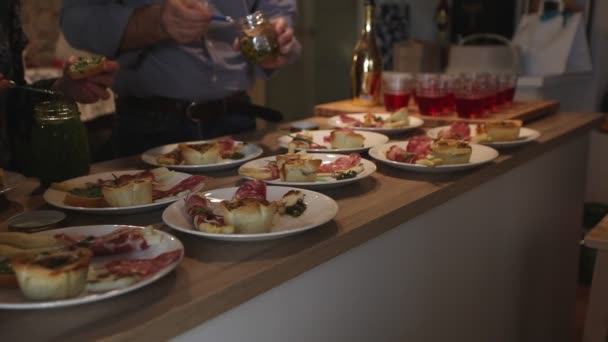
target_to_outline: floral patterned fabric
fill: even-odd
[[[19,0],[0,0],[0,72],[8,78],[15,80],[15,82],[23,82],[23,76],[22,53],[27,43],[27,40],[20,23],[20,4]]]
[[[33,106],[44,98],[31,92],[22,91],[18,89],[8,89],[0,93],[0,165],[31,175],[33,170],[31,163],[31,130],[33,123]],[[28,43],[20,22],[20,0],[0,0],[0,71],[5,78],[13,80],[18,84],[25,84],[24,76],[23,51]],[[33,85],[40,87],[48,87],[54,80],[45,80]]]

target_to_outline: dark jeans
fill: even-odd
[[[225,135],[229,135],[256,129],[256,120],[254,115],[250,113],[233,112],[229,110],[214,110],[213,115],[203,120],[193,118],[187,113],[188,105],[184,103],[176,103],[175,108],[170,110],[166,108],[153,108],[155,106],[141,105],[141,101],[134,101],[129,98],[116,99],[116,111],[113,140],[115,155],[119,157],[141,153],[148,149],[167,144],[189,141],[210,139]]]

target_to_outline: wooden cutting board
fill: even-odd
[[[544,116],[556,113],[559,108],[559,102],[552,100],[539,100],[535,101],[517,101],[507,108],[501,109],[496,113],[491,114],[488,118],[478,119],[464,119],[460,118],[455,114],[433,117],[419,114],[416,105],[410,105],[409,109],[411,114],[422,118],[425,122],[425,126],[436,126],[464,120],[471,122],[482,122],[511,119],[519,119],[528,122]],[[314,113],[315,116],[329,117],[342,114],[355,113],[382,113],[386,112],[384,106],[364,107],[360,107],[353,105],[351,100],[343,100],[339,101],[316,105]]]

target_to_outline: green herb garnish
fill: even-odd
[[[73,245],[76,247],[81,247],[86,248],[90,247],[91,243],[91,242],[96,238],[92,236],[89,236],[84,239]]]
[[[303,141],[308,143],[311,144],[313,143],[313,141],[305,137],[297,136],[287,135],[293,139],[291,140],[298,141]]]
[[[211,216],[215,216],[212,212],[203,208],[202,208],[196,207],[198,208],[191,208],[189,212],[191,216],[200,215]]]
[[[294,205],[286,207],[284,212],[293,217],[297,217],[301,216],[304,211],[305,211],[307,207],[305,203],[300,199]]]
[[[76,196],[90,198],[96,198],[103,197],[101,189],[101,186],[100,186],[94,185],[96,186],[92,186],[85,188],[76,188],[69,191],[69,193],[70,193]]]
[[[9,259],[6,259],[0,262],[0,274],[9,275],[15,274],[12,268],[12,266]]]
[[[338,180],[342,180],[354,178],[357,176],[357,172],[353,170],[348,170],[350,171],[342,172],[338,172],[334,174],[334,177]]]
[[[245,155],[243,153],[239,152],[235,152],[230,155],[226,157],[229,159],[233,159],[233,160],[237,159],[241,159],[245,157]]]

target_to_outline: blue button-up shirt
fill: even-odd
[[[113,89],[120,96],[152,97],[159,96],[182,100],[202,102],[222,98],[239,91],[246,90],[252,86],[256,76],[263,77],[269,76],[266,72],[247,63],[241,53],[233,49],[232,45],[238,33],[238,25],[214,21],[210,24],[208,32],[200,42],[183,45],[173,42],[163,42],[145,49],[119,52],[120,43],[130,17],[134,9],[140,6],[162,2],[151,0],[64,0],[61,12],[61,26],[67,41],[74,47],[117,59],[122,66],[115,76]],[[258,10],[264,12],[268,18],[283,17],[292,25],[297,14],[296,0],[212,0],[208,2],[213,13],[239,18]],[[296,43],[295,55],[299,54],[300,46]]]

